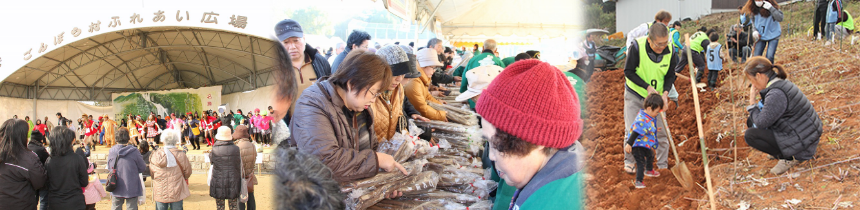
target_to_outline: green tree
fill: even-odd
[[[327,12],[316,7],[308,7],[310,8],[300,9],[292,12],[288,11],[286,12],[290,18],[298,22],[303,27],[304,33],[308,34],[330,36],[334,34],[334,29],[333,25],[331,21],[329,21],[329,17]]]
[[[586,8],[586,27],[589,28],[605,29],[611,33],[614,33],[616,29],[616,19],[614,11],[610,12],[604,12],[604,9],[602,5],[597,3],[590,3]]]

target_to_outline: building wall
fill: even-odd
[[[679,20],[683,18],[689,17],[695,20],[704,15],[710,14],[711,10],[712,0],[621,0],[616,3],[616,26],[617,30],[626,33],[642,23],[653,21],[654,15],[662,9],[671,13],[674,20]]]

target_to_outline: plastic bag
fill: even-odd
[[[415,152],[414,157],[417,158],[426,158],[435,156],[438,152],[439,148],[435,146],[431,146],[428,141],[423,140],[419,139],[414,141],[415,145]]]
[[[493,208],[493,204],[491,201],[487,200],[483,200],[473,204],[468,207],[469,210],[489,210]]]
[[[346,207],[347,210],[363,210],[377,203],[385,198],[385,193],[389,193],[391,188],[395,185],[386,184],[363,189],[358,189],[353,191],[349,193],[345,201]]]
[[[414,119],[409,119],[408,122],[408,129],[409,135],[414,136],[419,136],[425,132],[425,131],[417,126]]]
[[[450,202],[454,202],[462,204],[471,204],[482,200],[476,196],[466,194],[449,192],[437,190],[435,190],[427,193],[416,195],[403,196],[398,199],[409,200],[418,200],[423,201],[438,200],[442,200]]]
[[[477,114],[466,109],[458,108],[450,105],[446,105],[431,103],[427,103],[433,108],[439,110],[447,111],[447,117],[450,122],[471,126],[477,125]]]
[[[439,148],[442,149],[448,149],[452,147],[452,145],[445,139],[439,139],[439,142],[437,142]]]
[[[484,179],[480,175],[463,171],[455,170],[447,170],[440,174],[441,178],[437,186],[452,186],[466,184],[470,184],[478,180]]]
[[[415,149],[414,137],[397,132],[390,140],[384,141],[378,146],[377,152],[384,153],[390,155],[394,158],[396,162],[401,163],[412,157],[415,153]]]
[[[402,179],[408,177],[398,170],[399,171],[385,172],[379,173],[375,176],[368,178],[347,183],[341,188],[341,192],[346,193],[362,188],[366,188],[385,184]],[[417,174],[422,172],[427,161],[422,159],[406,162],[403,165],[407,172],[411,175]]]
[[[405,195],[426,193],[431,190],[435,190],[440,178],[436,172],[430,171],[426,171],[418,174],[414,176],[410,176],[404,179],[393,182],[394,187],[390,188],[396,191],[401,192]]]

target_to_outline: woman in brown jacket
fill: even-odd
[[[249,140],[250,136],[248,127],[244,125],[240,125],[235,128],[232,136],[240,150],[240,157],[241,157],[244,174],[243,178],[248,180],[247,186],[248,190],[248,201],[245,203],[239,203],[239,210],[255,210],[256,208],[255,200],[253,192],[254,192],[254,186],[258,183],[254,174],[255,163],[257,155],[256,150],[256,146]]]
[[[407,171],[388,154],[374,152],[378,144],[373,125],[373,117],[369,108],[376,98],[391,82],[391,71],[389,66],[380,56],[358,49],[349,53],[335,74],[329,79],[323,78],[305,90],[296,102],[294,115],[289,126],[292,133],[291,139],[296,143],[299,151],[319,157],[325,165],[332,169],[335,179],[342,183],[375,176],[380,168],[388,171],[401,170],[405,175]]]
[[[164,146],[153,152],[150,157],[150,167],[151,173],[154,183],[154,198],[157,210],[176,209],[182,209],[184,199],[190,195],[189,187],[186,181],[192,173],[191,165],[184,150],[177,148],[176,144],[180,141],[181,135],[179,131],[171,129],[162,131],[161,141],[164,142]]]
[[[405,98],[404,89],[401,82],[403,81],[406,74],[410,72],[409,59],[406,53],[399,46],[394,45],[384,47],[378,50],[376,54],[384,58],[391,68],[392,76],[392,82],[376,99],[375,103],[371,106],[374,122],[374,131],[379,142],[391,139],[399,129],[406,129],[407,119],[403,112]],[[425,121],[430,120],[418,114],[412,114],[411,118]]]
[[[436,99],[430,94],[429,89],[431,82],[431,77],[436,67],[444,65],[439,61],[435,50],[427,48],[417,51],[417,56],[420,67],[421,76],[419,79],[413,80],[406,86],[405,90],[406,96],[412,104],[421,114],[423,116],[432,120],[443,121],[447,121],[447,114],[445,111],[437,110],[427,104],[430,103],[445,104]]]

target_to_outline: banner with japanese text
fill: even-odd
[[[112,93],[113,109],[114,113],[123,116],[130,114],[134,115],[147,116],[151,113],[158,115],[167,116],[171,114],[182,114],[190,112],[195,113],[199,113],[205,110],[216,110],[221,103],[221,86],[213,86],[194,89],[178,89],[166,91],[156,91],[138,92]]]

